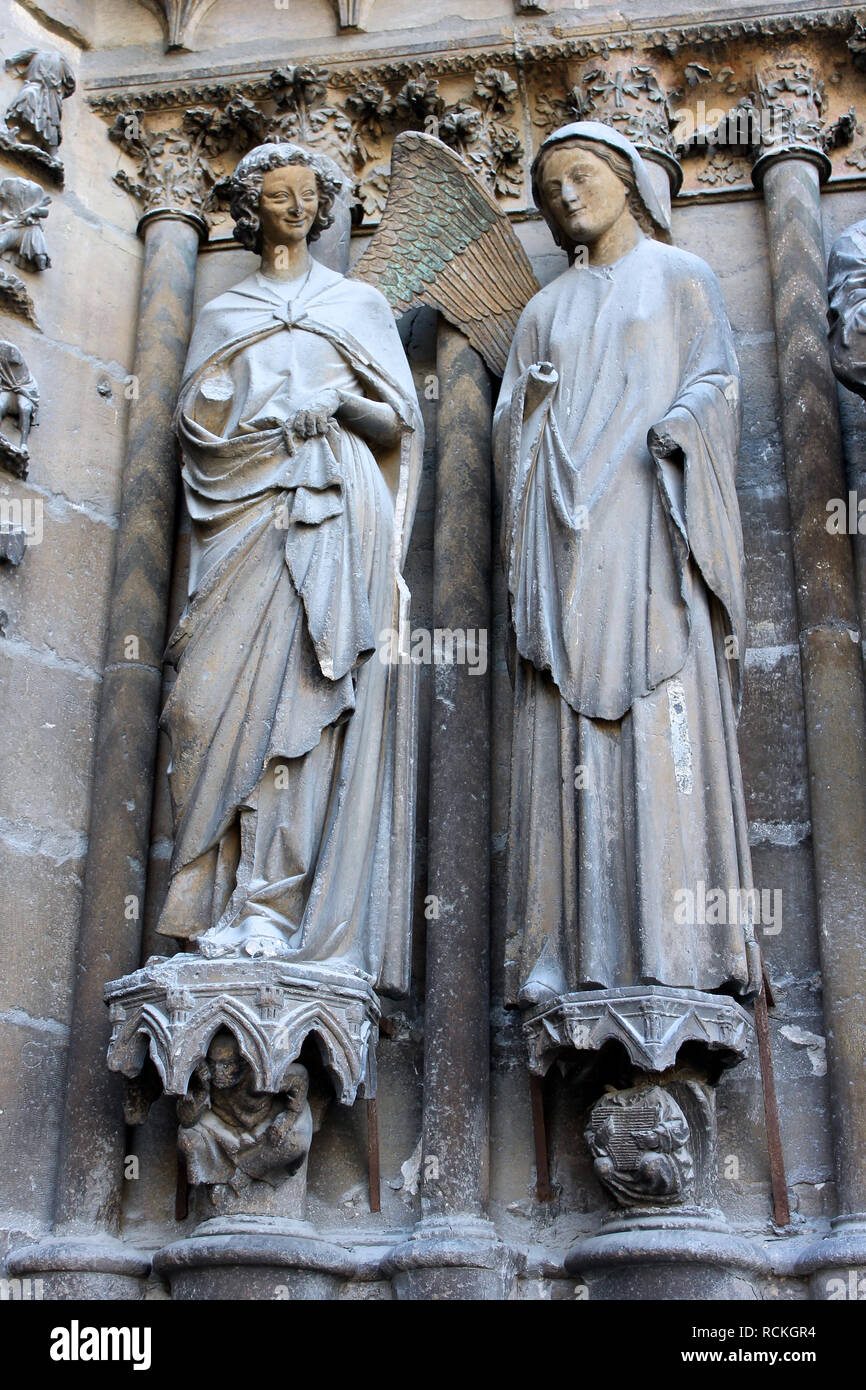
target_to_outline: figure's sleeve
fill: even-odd
[[[525,380],[528,369],[539,360],[539,334],[534,301],[530,301],[521,314],[510,349],[493,418],[492,445],[497,486],[500,496],[505,486],[509,468],[509,456],[512,451],[514,433],[520,424],[525,394]]]
[[[829,287],[829,306],[828,315],[830,352],[833,369],[839,380],[849,389],[866,398],[866,239],[859,230],[859,223],[857,228],[850,228],[837,239],[831,251],[828,273]]]
[[[696,258],[689,258],[689,265],[680,275],[677,290],[671,297],[670,333],[673,351],[680,344],[681,366],[678,393],[668,412],[649,431],[648,448],[656,462],[659,490],[671,523],[673,542],[691,553],[707,585],[722,605],[729,630],[736,640],[730,667],[735,701],[739,700],[741,660],[746,641],[743,541],[735,482],[741,423],[741,400],[739,370],[730,326],[720,287],[711,270]],[[663,460],[670,456],[669,441],[681,451],[684,475],[682,508],[673,492]]]

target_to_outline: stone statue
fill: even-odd
[[[0,430],[0,458],[17,476],[26,477],[29,456],[28,441],[31,428],[38,420],[39,389],[19,348],[9,341],[0,340],[0,423],[8,416],[15,418],[19,433],[19,441],[17,445]]]
[[[7,70],[13,69],[25,80],[22,89],[7,107],[3,122],[13,135],[20,137],[21,131],[38,145],[50,152],[61,144],[62,101],[74,93],[76,85],[73,71],[66,59],[58,52],[26,49],[6,59],[4,65]]]
[[[302,1064],[294,1064],[285,1082],[286,1090],[278,1095],[256,1091],[249,1066],[242,1057],[235,1036],[222,1029],[212,1039],[206,1057],[194,1069],[187,1094],[176,1102],[179,1122],[178,1148],[185,1160],[190,1186],[206,1188],[213,1207],[222,1208],[257,1182],[276,1188],[295,1175],[307,1159],[313,1133],[313,1116],[308,1100],[309,1076]]]
[[[546,138],[533,165],[533,195],[571,266],[532,299],[519,320],[493,425],[503,497],[504,550],[514,648],[514,725],[507,896],[509,930],[520,941],[516,1001],[535,1009],[570,992],[660,986],[747,996],[760,988],[759,957],[749,913],[737,911],[752,884],[743,788],[736,739],[745,620],[742,536],[734,482],[741,416],[738,366],[720,288],[706,263],[661,241],[670,225],[635,146],[617,132],[596,122],[576,122]],[[725,917],[705,926],[693,906],[704,884],[724,893]]]
[[[313,261],[307,246],[328,224],[337,186],[317,158],[294,145],[262,145],[242,159],[233,177],[231,208],[239,241],[262,256],[261,268],[205,307],[194,330],[175,420],[183,456],[183,480],[193,530],[188,604],[168,648],[178,673],[162,718],[171,741],[175,839],[170,883],[158,930],[169,936],[192,939],[203,957],[277,958],[353,971],[384,992],[406,990],[412,833],[406,817],[411,749],[396,738],[405,697],[398,668],[374,657],[379,633],[395,628],[407,596],[401,573],[411,526],[422,447],[422,427],[414,387],[390,307],[379,291]]]
[[[673,1205],[694,1195],[695,1169],[690,1147],[691,1133],[684,1113],[670,1093],[659,1086],[644,1085],[636,1088],[605,1094],[592,1109],[585,1136],[597,1178],[623,1206],[645,1203],[656,1206]]]
[[[836,239],[831,251],[828,270],[829,310],[829,341],[832,366],[837,378],[850,390],[866,398],[866,220],[851,226]]]
[[[40,224],[48,215],[51,200],[37,183],[21,177],[9,177],[0,180],[0,254],[20,267],[42,271],[51,265],[46,240]]]

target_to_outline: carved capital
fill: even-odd
[[[536,123],[542,126],[546,134],[560,125],[577,120],[595,120],[610,125],[632,141],[644,155],[664,165],[668,173],[673,194],[677,192],[682,182],[682,172],[679,168],[675,135],[675,93],[666,90],[655,67],[650,63],[611,55],[610,60],[600,65],[596,60],[582,69],[576,82],[563,96],[553,97],[542,91],[536,102]]]
[[[513,122],[518,100],[518,84],[505,69],[489,67],[475,72],[471,96],[459,100],[447,109],[434,133],[445,143],[462,155],[492,192],[501,197],[520,195],[523,183],[523,146]]]
[[[115,182],[135,199],[139,205],[143,221],[151,215],[175,215],[193,220],[203,235],[207,232],[206,212],[218,175],[211,162],[212,156],[220,147],[222,134],[210,118],[215,113],[185,112],[179,127],[153,128],[141,109],[130,108],[117,113],[108,135],[138,166],[133,174],[122,168],[114,176]]]
[[[753,179],[758,187],[769,163],[781,158],[796,157],[808,159],[817,164],[822,181],[830,176],[831,166],[828,152],[839,145],[850,142],[855,130],[856,120],[853,110],[831,123],[826,118],[826,99],[825,84],[813,64],[803,56],[790,56],[755,72],[753,92],[728,118],[729,124],[736,120],[737,128],[731,132],[729,143],[747,144],[754,162]]]

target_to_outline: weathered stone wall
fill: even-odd
[[[29,477],[23,483],[0,470],[0,496],[42,508],[42,541],[29,547],[20,567],[0,566],[0,687],[6,730],[0,793],[0,866],[4,923],[0,939],[0,1109],[3,1115],[3,1187],[0,1226],[34,1232],[50,1221],[59,1110],[69,1033],[73,963],[88,826],[92,741],[102,664],[126,413],[125,384],[132,358],[141,250],[130,200],[107,179],[104,125],[91,111],[79,88],[64,105],[62,157],[66,172],[64,191],[44,182],[53,202],[44,228],[53,265],[42,272],[19,270],[34,302],[38,326],[0,309],[0,335],[19,346],[41,389],[40,422],[31,435]],[[81,49],[15,5],[5,7],[3,56],[36,46],[61,51],[80,76]],[[0,152],[0,176],[17,175],[39,181],[39,174]],[[21,88],[14,74],[0,72],[0,103],[3,107]]]

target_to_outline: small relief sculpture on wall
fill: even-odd
[[[588,1149],[593,1159],[596,1177],[613,1194],[620,1205],[670,1206],[694,1197],[695,1171],[690,1146],[691,1137],[689,1125],[680,1107],[670,1094],[659,1086],[645,1086],[607,1094],[593,1107],[585,1134]]]
[[[62,102],[74,92],[76,85],[74,73],[67,59],[57,52],[30,48],[5,59],[4,69],[13,71],[24,80],[22,89],[8,104],[0,123],[0,147],[13,153],[26,162],[51,174],[62,185],[63,167],[55,153],[61,142]]]
[[[51,200],[38,184],[25,178],[8,177],[0,180],[0,254],[21,268],[42,271],[51,264],[46,241],[41,224],[48,216]]]
[[[16,476],[22,478],[27,477],[29,456],[28,442],[31,429],[38,420],[39,393],[38,386],[19,348],[9,341],[0,340],[0,426],[6,418],[11,418],[17,426],[18,436],[17,442],[0,429],[0,464]]]

